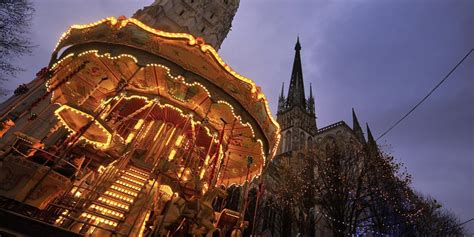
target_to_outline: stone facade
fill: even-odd
[[[231,28],[232,21],[240,2],[239,0],[221,0],[217,1],[213,0],[156,0],[153,4],[142,9],[136,12],[133,17],[154,28],[169,32],[180,33],[189,33],[196,37],[201,37],[209,44],[213,46],[216,50],[219,49],[223,41],[226,37]]]

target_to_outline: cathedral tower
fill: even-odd
[[[229,32],[233,18],[237,11],[240,1],[238,0],[222,0],[218,1],[212,0],[156,0],[153,4],[136,12],[133,17],[137,19],[151,27],[159,29],[164,31],[178,33],[189,33],[196,37],[201,37],[209,44],[213,46],[216,50],[219,49],[223,41]]]
[[[295,47],[295,54],[288,93],[286,99],[283,93],[284,88],[282,86],[282,89],[278,104],[277,120],[281,127],[281,132],[282,138],[278,154],[305,149],[308,145],[312,143],[315,134],[317,130],[316,121],[314,97],[313,97],[311,85],[310,86],[310,96],[306,100],[301,59],[301,45],[298,37]]]

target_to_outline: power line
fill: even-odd
[[[456,227],[461,226],[468,223],[469,222],[474,220],[474,218],[472,218],[470,219],[455,226]]]
[[[449,77],[464,61],[474,50],[474,49],[471,49],[452,69],[428,94],[413,107],[401,118],[396,122],[388,129],[377,138],[377,141],[388,133],[394,128],[407,117],[420,105],[437,89],[440,85],[446,81]]]
[[[474,220],[474,218],[472,218],[468,220],[463,222],[451,227],[445,229],[445,231],[447,231],[455,228],[458,227],[462,226]]]

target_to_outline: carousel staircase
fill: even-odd
[[[150,175],[150,172],[132,165],[130,165],[108,189],[103,193],[91,204],[87,210],[82,213],[82,217],[87,218],[92,224],[103,226],[110,230],[116,229],[119,224],[124,221],[134,202],[138,197],[140,193],[145,187]]]

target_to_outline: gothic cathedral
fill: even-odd
[[[274,159],[268,164],[262,175],[262,179],[254,181],[251,189],[258,190],[262,196],[259,210],[263,210],[260,215],[249,215],[248,219],[255,219],[255,233],[260,233],[266,236],[297,236],[303,233],[319,236],[331,236],[331,231],[327,228],[327,224],[318,214],[319,207],[316,203],[306,202],[306,198],[314,194],[306,193],[299,204],[295,205],[298,215],[294,216],[290,215],[284,206],[275,205],[275,200],[286,192],[296,192],[292,187],[284,188],[285,184],[291,183],[288,179],[296,178],[291,173],[311,179],[311,171],[316,172],[316,167],[311,167],[307,159],[311,149],[324,147],[328,143],[334,142],[347,144],[351,143],[366,144],[365,137],[354,110],[352,110],[353,124],[352,129],[343,120],[318,129],[316,122],[315,104],[311,84],[308,99],[305,95],[301,57],[301,45],[298,38],[295,47],[295,54],[288,93],[285,98],[283,85],[278,102],[277,119],[281,129],[281,141]],[[375,142],[367,126],[369,144]],[[315,226],[305,226],[305,220],[311,219]],[[302,209],[307,209],[309,215],[303,214]],[[298,174],[298,172],[305,172],[305,174]]]

